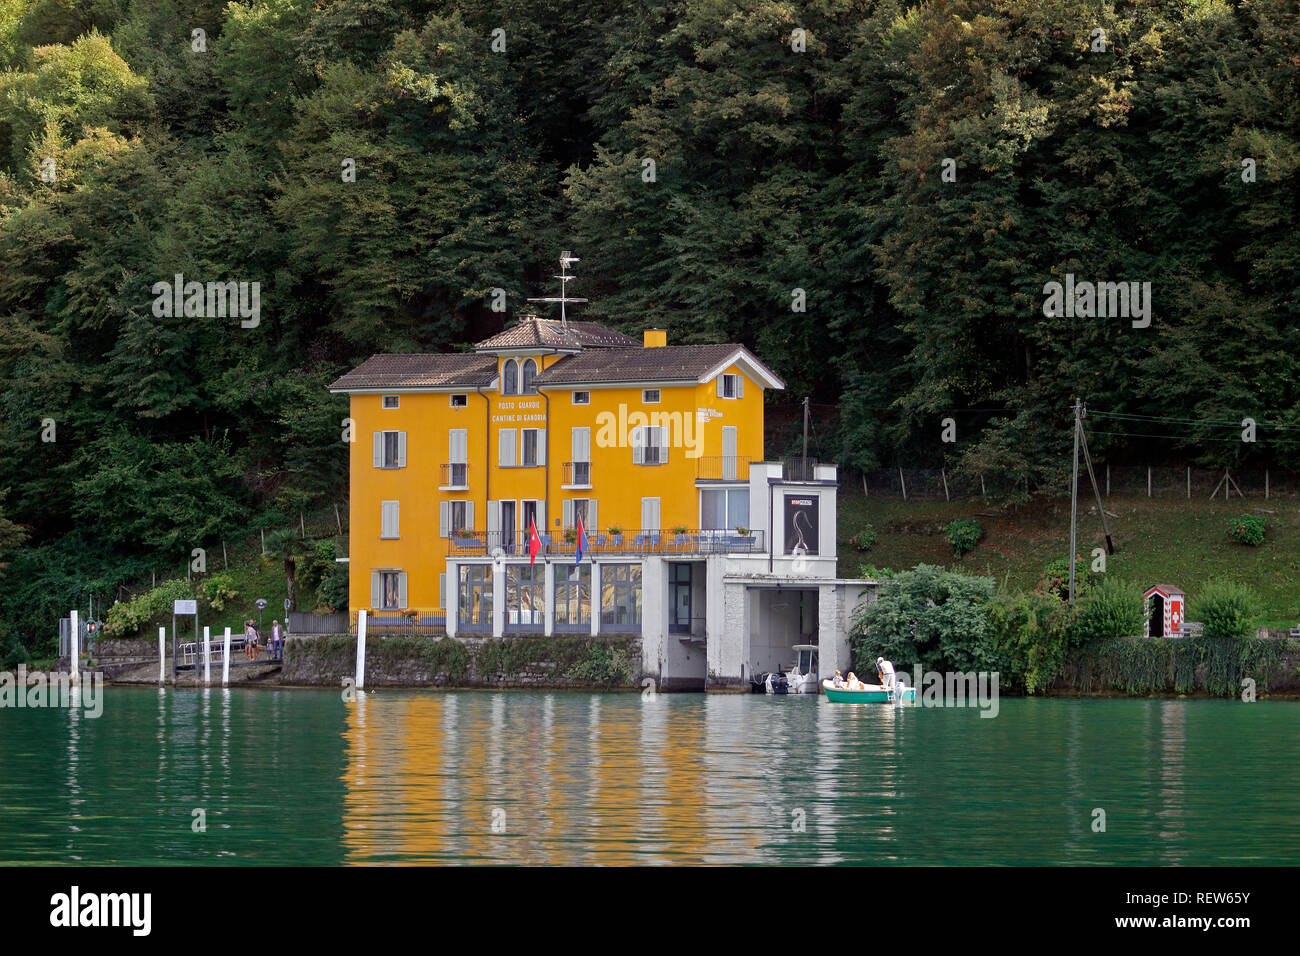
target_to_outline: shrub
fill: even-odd
[[[866,523],[860,531],[849,538],[849,544],[857,550],[862,552],[866,552],[870,550],[878,540],[878,533],[872,525]]]
[[[1069,580],[1069,565],[1066,559],[1060,558],[1046,564],[1035,589],[1037,592],[1050,595],[1062,601],[1068,600]],[[1091,588],[1091,579],[1086,561],[1081,558],[1075,557],[1076,599]]]
[[[575,662],[566,675],[569,679],[588,684],[609,686],[614,685],[632,685],[635,681],[637,664],[624,647],[611,647],[598,642],[589,646],[582,658]]]
[[[1073,637],[1075,612],[1050,594],[1039,592],[1004,592],[997,593],[985,607],[991,644],[1007,660],[1009,677],[1031,695],[1048,687],[1062,671]]]
[[[239,593],[235,590],[233,576],[227,573],[221,572],[213,574],[199,585],[200,592],[211,608],[217,611],[223,611],[227,603],[237,598]]]
[[[1208,638],[1239,638],[1249,636],[1256,627],[1262,607],[1262,602],[1257,593],[1247,585],[1232,581],[1219,579],[1212,581],[1204,587],[1194,604],[1196,618],[1204,624],[1204,636]]]
[[[349,601],[347,564],[334,564],[325,572],[317,589],[317,597],[319,605],[330,613],[348,608]]]
[[[135,635],[150,625],[158,625],[169,622],[174,600],[194,598],[194,592],[188,582],[178,579],[165,582],[157,587],[143,592],[130,600],[112,605],[106,613],[104,632],[107,637],[122,637]]]
[[[887,568],[879,568],[870,564],[864,564],[859,566],[858,575],[861,578],[877,580],[890,579],[896,577],[896,572]]]
[[[974,548],[982,536],[982,530],[978,522],[973,519],[956,519],[947,526],[946,533],[947,538],[957,556],[960,557]]]
[[[1231,520],[1228,526],[1228,533],[1230,538],[1237,543],[1250,546],[1257,546],[1263,542],[1265,535],[1265,522],[1262,518],[1251,515],[1242,515]]]
[[[882,582],[876,600],[864,605],[855,613],[850,640],[856,667],[871,674],[876,656],[884,656],[905,667],[918,663],[926,671],[999,671],[1002,658],[990,643],[983,605],[993,596],[994,580],[951,572],[939,566],[921,565]]]
[[[1073,643],[1078,644],[1093,640],[1138,636],[1142,635],[1144,628],[1144,609],[1141,593],[1135,588],[1117,579],[1104,576],[1099,584],[1090,588],[1088,595],[1081,599],[1078,605],[1078,613],[1073,625]]]

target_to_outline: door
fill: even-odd
[[[1164,598],[1158,594],[1153,594],[1150,602],[1151,614],[1149,622],[1149,636],[1155,638],[1164,637]]]
[[[516,553],[516,502],[512,500],[501,500],[500,505],[500,530],[502,542],[502,546],[506,553]]]
[[[544,523],[538,511],[538,502],[534,500],[523,500],[522,504],[520,529],[522,533],[520,538],[525,542],[524,549],[526,551],[526,542],[531,528],[535,525],[540,536],[546,533]]]
[[[671,608],[669,633],[689,634],[691,630],[691,565],[687,563],[670,563],[670,592]]]

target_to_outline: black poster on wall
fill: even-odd
[[[800,554],[819,555],[819,500],[818,496],[784,495],[785,554]]]

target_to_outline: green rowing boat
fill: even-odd
[[[830,680],[824,680],[823,685],[823,690],[828,700],[834,702],[863,703],[888,703],[892,702],[891,694],[878,685],[866,685],[867,690],[850,690],[846,688],[835,688]],[[903,702],[915,703],[915,688],[904,685],[900,687]]]

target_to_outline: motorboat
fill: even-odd
[[[900,678],[892,691],[878,684],[859,684],[857,689],[850,690],[846,685],[835,687],[833,680],[827,679],[822,681],[822,689],[828,700],[834,702],[863,703],[914,703],[916,698],[916,689],[906,684]]]

